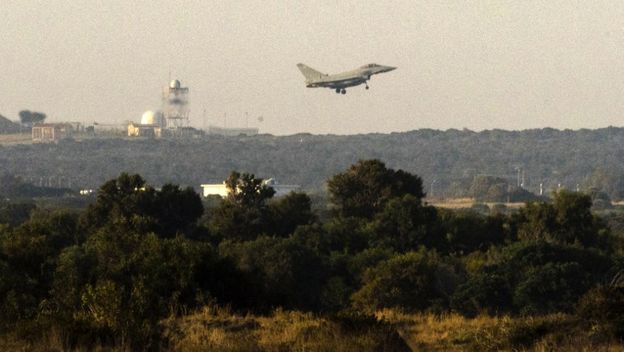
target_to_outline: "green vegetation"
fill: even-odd
[[[21,124],[25,125],[26,126],[32,126],[37,123],[42,123],[46,119],[47,115],[43,113],[26,110],[23,110],[18,113],[20,120]]]
[[[16,123],[1,115],[0,116],[0,135],[3,134],[8,134],[19,133],[20,131],[20,125]]]
[[[597,205],[606,204],[605,196],[611,200],[624,200],[624,166],[621,162],[624,128],[610,128],[573,131],[569,130],[541,129],[519,131],[419,130],[401,133],[345,136],[300,134],[291,136],[275,136],[231,137],[209,136],[193,139],[132,140],[119,138],[99,139],[87,135],[83,139],[62,141],[57,144],[9,145],[0,147],[0,163],[3,171],[38,183],[42,176],[60,179],[76,188],[96,189],[100,185],[126,171],[138,173],[155,186],[171,183],[196,187],[203,183],[219,183],[226,179],[232,170],[243,170],[265,178],[273,177],[283,183],[302,185],[304,190],[316,194],[325,192],[326,180],[361,159],[381,159],[390,167],[402,169],[423,178],[423,191],[436,197],[456,198],[477,196],[479,200],[500,202],[532,200],[534,196],[517,187],[517,167],[524,169],[525,189],[537,195],[542,183],[545,196],[561,187],[574,190],[578,187],[583,191],[595,190]]]
[[[328,211],[319,214],[312,209],[313,200],[306,193],[292,193],[280,199],[253,174],[232,172],[226,182],[231,192],[227,198],[203,202],[193,189],[167,184],[155,189],[139,175],[122,174],[100,186],[95,200],[84,209],[62,210],[6,201],[0,207],[0,349],[38,349],[52,345],[59,349],[84,349],[266,351],[298,350],[339,351],[407,350],[411,347],[429,350],[479,350],[546,349],[558,346],[593,348],[612,345],[624,337],[621,314],[624,310],[622,239],[617,215],[603,220],[592,212],[592,195],[560,190],[551,201],[530,202],[516,213],[496,212],[489,216],[471,210],[455,211],[425,205],[422,178],[404,171],[392,169],[379,160],[362,160],[327,180],[329,192]],[[569,331],[579,332],[574,338],[564,335]],[[453,331],[441,335],[442,326]]]

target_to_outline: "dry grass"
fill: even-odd
[[[502,204],[511,209],[518,209],[525,206],[525,202],[496,203],[498,202],[476,202],[474,198],[449,198],[447,199],[428,199],[426,200],[428,204],[436,207],[450,209],[470,209],[473,205],[477,203],[481,204],[485,204],[491,209],[494,205],[498,204]]]
[[[558,314],[536,317],[513,318],[506,316],[499,317],[479,316],[471,320],[455,314],[438,315],[430,314],[407,314],[390,310],[378,312],[375,319],[328,317],[302,312],[278,310],[266,316],[236,314],[227,309],[209,306],[195,313],[180,317],[172,317],[161,322],[163,329],[163,341],[160,345],[164,350],[181,351],[264,351],[271,352],[294,351],[347,351],[460,351],[533,351],[537,352],[554,351],[624,351],[624,345],[602,327],[588,325],[572,315]],[[43,339],[36,341],[26,341],[0,335],[0,351],[64,351],[67,345],[60,330],[43,334]],[[130,351],[119,346],[101,347],[96,342],[88,348],[78,348],[77,351]]]
[[[559,314],[537,317],[518,318],[481,316],[471,319],[454,314],[438,316],[430,314],[420,314],[410,315],[392,311],[382,311],[377,314],[377,318],[395,324],[399,326],[400,334],[414,351],[577,351],[624,351],[624,345],[597,327],[587,327],[574,316]]]
[[[0,145],[26,144],[32,144],[32,135],[29,133],[25,133],[21,134],[12,134],[0,135]]]
[[[181,318],[172,318],[162,323],[166,328],[165,334],[172,350],[195,351],[266,351],[270,352],[293,351],[410,351],[392,327],[362,328],[345,328],[341,323],[309,313],[277,311],[268,316],[239,316],[217,308],[208,307],[197,313]]]

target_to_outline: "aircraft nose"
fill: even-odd
[[[389,66],[385,66],[384,68],[384,72],[388,72],[396,69],[396,67]]]

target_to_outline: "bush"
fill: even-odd
[[[373,312],[386,308],[396,308],[408,311],[420,311],[428,309],[444,309],[450,294],[464,277],[458,268],[442,262],[438,255],[434,252],[428,252],[423,249],[417,252],[411,252],[393,257],[388,260],[382,262],[365,272],[363,278],[363,285],[352,297],[354,307],[366,312]]]
[[[600,285],[594,288],[589,291],[579,300],[577,308],[577,314],[591,326],[602,326],[608,332],[620,339],[624,338],[624,288],[620,287],[613,287]]]

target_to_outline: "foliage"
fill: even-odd
[[[560,191],[554,195],[554,203],[530,203],[520,210],[519,217],[518,235],[521,239],[534,241],[539,240],[551,241],[556,243],[567,244],[579,243],[585,246],[600,246],[603,242],[603,238],[608,229],[602,221],[591,213],[591,196],[565,191]]]
[[[270,213],[267,202],[273,197],[275,190],[263,184],[262,179],[257,178],[252,174],[232,172],[226,181],[226,185],[228,189],[228,196],[222,200],[221,204],[212,211],[213,214],[209,221],[211,230],[224,238],[242,240],[252,240],[267,230],[271,224]]]
[[[592,326],[601,326],[616,337],[620,339],[624,338],[624,291],[622,287],[601,285],[588,291],[579,301],[577,309],[579,316]]]
[[[74,191],[63,188],[41,187],[31,184],[12,174],[4,173],[6,174],[0,174],[0,201],[3,198],[25,199],[37,197],[57,197],[74,194]]]
[[[450,293],[461,279],[461,275],[450,265],[445,265],[435,253],[430,253],[422,250],[418,252],[411,252],[393,257],[378,264],[364,273],[362,288],[352,296],[354,306],[363,311],[372,312],[385,308],[396,308],[408,311],[419,311],[434,308],[447,297],[448,293],[445,289],[450,286]]]
[[[271,219],[270,230],[269,232],[278,236],[286,237],[294,233],[298,226],[309,225],[316,221],[316,217],[311,208],[311,198],[305,193],[292,192],[269,203],[269,210]]]
[[[273,332],[293,326],[304,326],[289,343],[315,348],[305,336],[326,339],[329,347],[343,346],[326,336],[326,327],[377,342],[352,345],[364,348],[384,346],[375,330],[391,337],[389,327],[370,318],[372,314],[388,308],[409,312],[433,312],[444,315],[451,311],[476,317],[482,314],[536,317],[535,320],[516,320],[456,339],[469,342],[467,349],[531,348],[536,340],[548,347],[561,338],[551,332],[564,324],[598,326],[604,342],[619,337],[620,288],[602,285],[622,267],[621,244],[604,222],[592,213],[592,196],[562,191],[554,195],[553,203],[533,202],[516,212],[498,211],[493,214],[439,209],[422,203],[422,184],[418,176],[390,169],[376,159],[359,162],[329,181],[336,213],[324,212],[323,202],[304,193],[292,193],[280,199],[253,174],[232,172],[227,182],[231,192],[226,199],[204,201],[191,189],[168,184],[156,189],[138,175],[123,174],[104,183],[87,209],[62,210],[3,200],[0,209],[0,249],[0,347],[4,336],[43,342],[53,336],[65,350],[120,348],[130,350],[167,348],[165,337],[176,346],[193,346],[186,337],[179,339],[167,321],[186,321],[179,316],[207,305],[229,306],[235,313],[263,314],[278,309],[293,309],[324,315],[310,324],[296,325],[313,315],[271,321],[279,326],[265,327]],[[260,318],[253,321],[217,322],[226,331],[247,331],[248,335],[227,334],[206,326],[205,330],[223,339],[244,338],[246,348],[282,348],[287,345],[256,340]],[[537,316],[562,312],[580,317],[560,320]],[[615,214],[608,223],[617,225],[621,219]],[[501,343],[488,340],[487,336],[501,336]]]
[[[506,217],[501,215],[485,216],[479,214],[471,211],[460,211],[456,212],[448,211],[440,211],[440,220],[448,242],[449,250],[456,253],[468,253],[477,250],[484,250],[493,245],[500,245],[510,240],[512,236],[508,230],[508,226]]]
[[[15,123],[12,121],[1,115],[0,116],[0,134],[6,134],[19,133],[21,129],[19,124]]]
[[[0,224],[7,224],[12,226],[16,226],[25,222],[36,207],[35,204],[23,202],[25,203],[6,202],[8,201],[2,202],[0,200]]]
[[[580,297],[591,288],[605,279],[605,275],[614,264],[610,258],[595,251],[540,242],[525,244],[516,244],[507,247],[507,253],[500,258],[500,262],[487,266],[468,279],[468,281],[458,287],[452,298],[451,307],[460,312],[469,316],[484,312],[491,314],[503,312],[512,312],[528,314],[543,314],[555,312],[570,312]]]
[[[394,197],[401,196],[408,194],[414,196],[418,202],[424,195],[422,188],[422,180],[417,176],[408,173],[402,170],[395,170],[386,168],[385,164],[378,160],[361,160],[356,164],[351,166],[346,172],[335,175],[328,182],[328,189],[330,196],[330,200],[343,217],[359,217],[370,218],[375,214],[382,210],[387,202]]]
[[[116,179],[107,182],[99,189],[96,202],[90,205],[84,215],[82,222],[84,226],[92,231],[108,224],[114,224],[123,230],[141,233],[154,232],[164,237],[173,237],[179,232],[187,232],[203,213],[203,206],[199,197],[191,188],[181,189],[176,185],[166,184],[159,191],[147,185],[139,175],[131,175],[123,173]]]
[[[41,123],[45,120],[47,116],[43,113],[26,110],[23,110],[18,113],[20,120],[20,121],[23,125],[30,126],[34,125],[36,123]]]
[[[249,289],[252,294],[253,301],[249,303],[260,309],[282,306],[286,308],[311,309],[319,307],[319,300],[320,292],[324,278],[324,269],[321,264],[321,260],[317,254],[292,239],[285,239],[261,237],[255,240],[242,243],[232,242],[223,242],[219,248],[220,254],[227,258],[231,258],[238,268],[249,280]]]
[[[396,198],[389,200],[382,211],[375,216],[371,231],[373,234],[372,244],[375,248],[378,246],[392,248],[397,251],[404,252],[417,249],[421,246],[432,248],[444,249],[446,242],[438,219],[436,208],[429,206],[422,206],[420,199],[408,194],[400,198]]]

